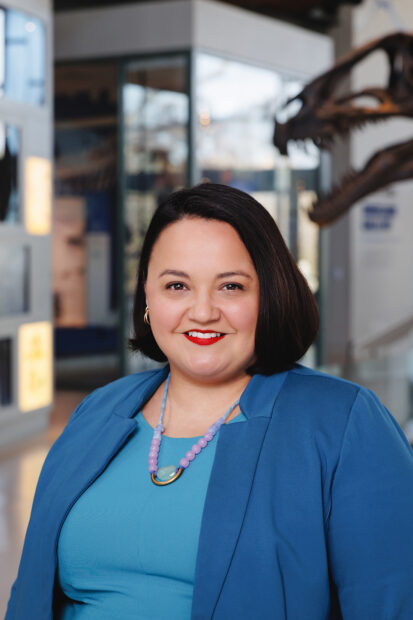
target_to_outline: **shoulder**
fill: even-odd
[[[339,377],[306,367],[300,364],[296,364],[289,372],[289,384],[298,391],[305,397],[311,397],[316,402],[333,403],[340,407],[340,403],[347,407],[352,406],[364,401],[381,405],[377,395],[371,390],[355,382]]]
[[[355,382],[351,381],[316,370],[307,367],[297,363],[289,372],[292,382],[306,392],[310,392],[325,400],[341,398],[350,403],[357,409],[362,408],[362,404],[368,404],[374,406],[384,407],[375,392]]]
[[[353,393],[358,391],[362,386],[354,382],[317,370],[308,367],[298,363],[297,362],[289,372],[289,374],[295,377],[304,385],[313,385],[320,389],[343,390]]]
[[[295,364],[292,368],[283,372],[270,375],[255,374],[248,388],[248,399],[244,399],[244,404],[248,405],[251,409],[259,407],[260,410],[276,407],[284,412],[288,411],[291,418],[293,413],[303,418],[314,419],[328,411],[346,416],[360,393],[364,393],[367,398],[378,399],[375,395],[367,389],[356,383],[315,370],[299,364]]]
[[[297,365],[289,371],[278,399],[278,413],[275,417],[277,428],[286,430],[287,436],[303,446],[314,445],[327,469],[339,466],[343,476],[356,474],[359,466],[373,472],[376,467],[370,467],[372,463],[383,462],[383,454],[391,454],[394,462],[400,463],[400,471],[409,472],[410,480],[412,475],[413,453],[405,435],[397,421],[373,391],[356,383],[304,367]],[[388,467],[392,466],[389,458]]]
[[[356,383],[296,364],[289,372],[288,379],[286,385],[289,396],[299,406],[294,408],[302,413],[300,420],[306,417],[324,428],[329,427],[336,432],[340,429],[343,438],[354,435],[353,439],[368,436],[372,437],[378,434],[384,437],[391,435],[406,444],[407,440],[399,424],[379,398],[374,391]],[[305,411],[309,412],[307,416],[303,415]]]
[[[372,425],[383,417],[388,418],[390,414],[373,391],[357,383],[297,364],[288,373],[284,386],[282,397],[285,404],[289,404],[291,408],[299,418],[301,423],[308,419],[308,424],[320,424],[323,428],[327,425],[344,431],[352,417],[358,417]]]
[[[158,369],[135,373],[115,380],[91,392],[80,404],[75,410],[72,415],[69,423],[86,413],[95,414],[99,413],[100,417],[106,411],[111,413],[119,407],[128,406],[129,402],[136,407],[154,392],[156,388],[163,380],[166,375],[166,368]]]
[[[357,397],[360,391],[364,391],[369,392],[369,390],[354,382],[319,371],[310,368],[300,364],[295,364],[293,368],[288,371],[285,383],[285,390],[301,402],[306,398],[309,404],[313,403],[318,405],[332,403],[347,405],[351,405]]]

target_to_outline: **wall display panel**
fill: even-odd
[[[45,322],[27,323],[20,326],[18,332],[18,337],[19,409],[24,412],[34,410],[48,405],[52,402],[53,382],[53,372],[52,368],[53,358],[53,332],[51,323]]]
[[[38,157],[27,157],[25,164],[25,222],[27,231],[33,235],[48,235],[51,231],[52,197],[52,168],[50,160]]]
[[[0,123],[0,224],[14,224],[19,222],[20,218],[19,208],[18,179],[18,168],[20,148],[20,134],[17,126]]]
[[[0,95],[13,100],[35,105],[42,105],[45,101],[46,49],[45,24],[38,18],[22,11],[0,7]]]
[[[7,317],[24,313],[29,311],[29,259],[30,249],[25,246],[18,246],[3,242],[0,245],[0,317]]]
[[[12,356],[11,354],[12,342],[10,338],[0,338],[0,406],[6,406],[12,403]]]

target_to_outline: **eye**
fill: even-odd
[[[171,282],[173,283],[168,283],[165,288],[168,290],[180,291],[185,289],[186,288],[185,284],[181,282]]]
[[[239,290],[243,290],[244,288],[244,286],[238,283],[232,282],[231,283],[227,283],[223,285],[224,290],[232,291]]]

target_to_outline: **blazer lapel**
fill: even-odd
[[[198,549],[192,608],[192,620],[204,620],[212,618],[233,556],[247,507],[261,449],[277,397],[287,375],[286,372],[270,376],[254,375],[249,383],[240,400],[240,408],[247,418],[245,422],[235,423],[221,427],[205,503]]]

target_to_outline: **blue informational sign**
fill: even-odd
[[[391,230],[393,225],[395,216],[397,212],[396,206],[392,205],[378,205],[370,204],[363,207],[362,228],[366,231],[387,231]]]

